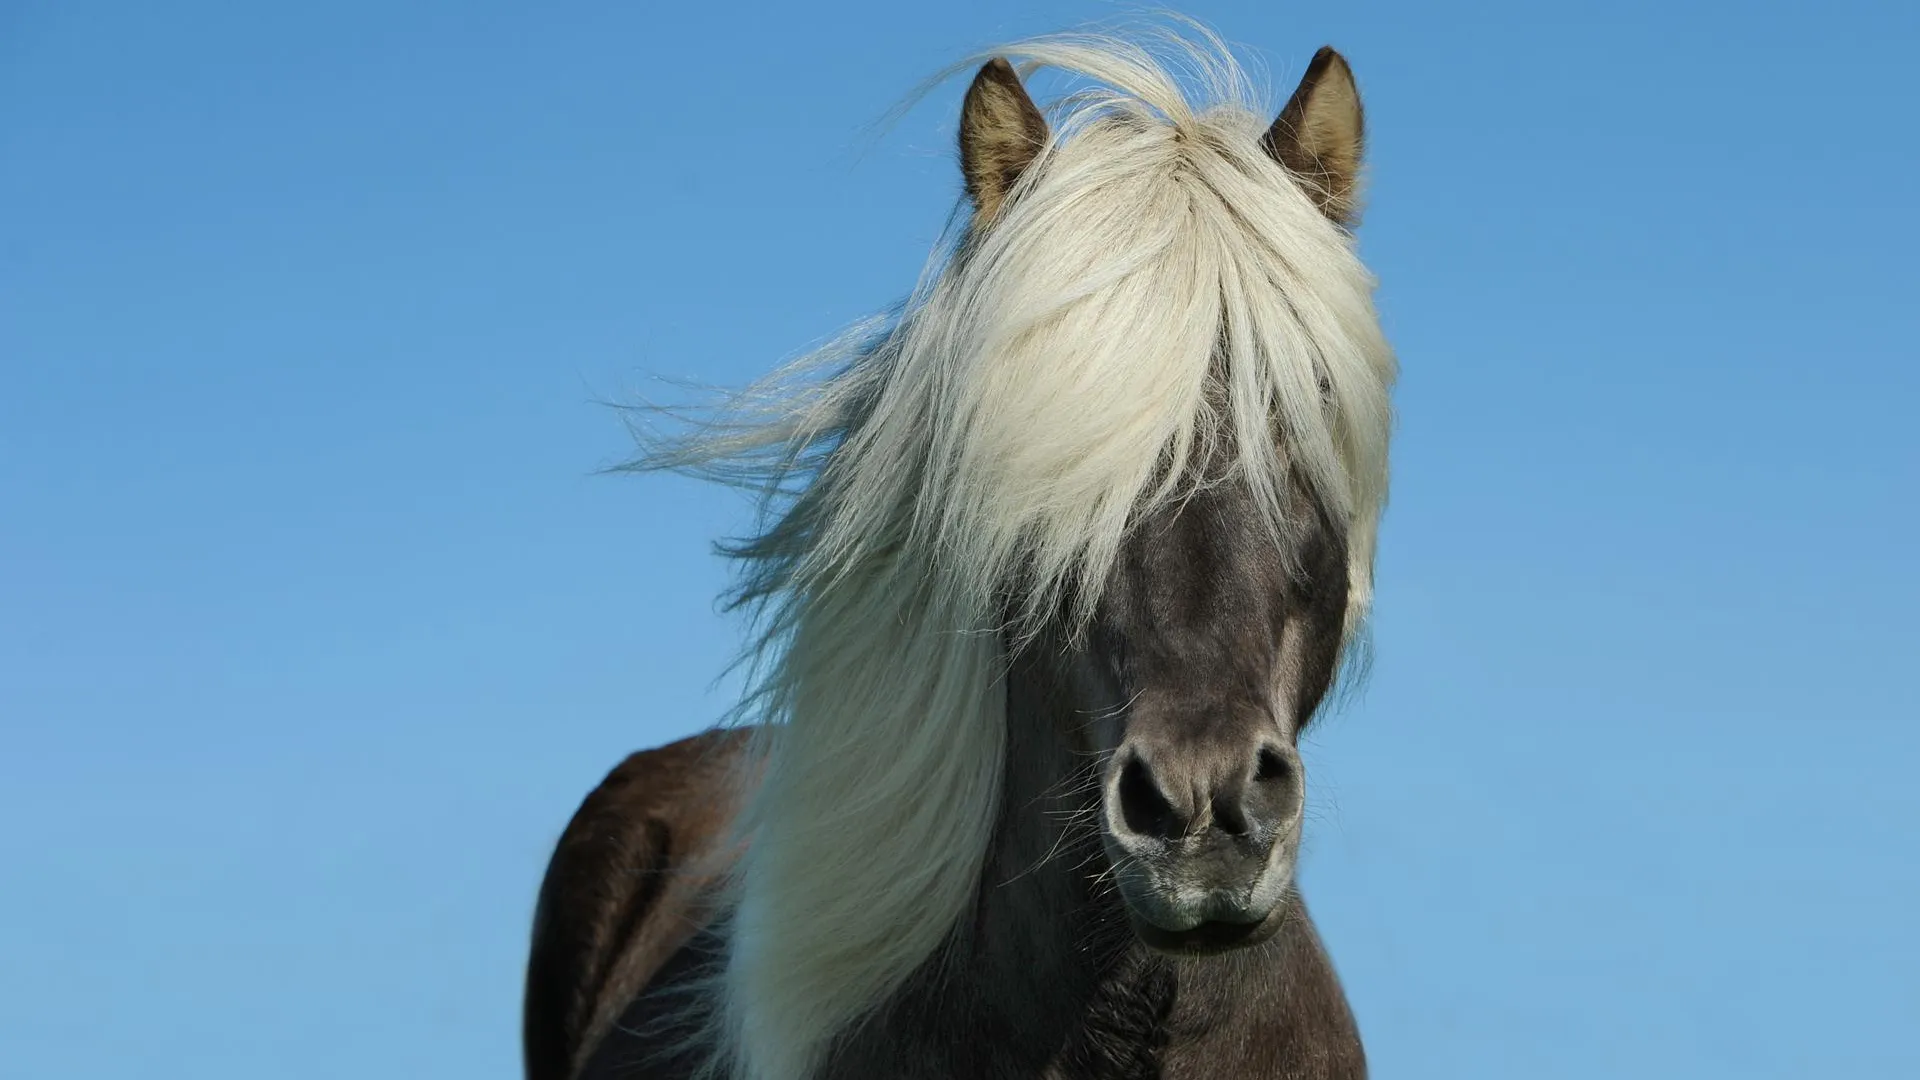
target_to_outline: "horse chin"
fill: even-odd
[[[1211,896],[1196,897],[1192,889],[1171,888],[1146,880],[1148,875],[1124,872],[1117,875],[1119,897],[1135,936],[1150,949],[1170,956],[1189,957],[1216,955],[1263,944],[1275,934],[1286,919],[1291,880],[1290,865],[1270,866],[1267,874],[1249,889],[1210,890]]]
[[[1184,930],[1171,930],[1158,926],[1142,917],[1129,906],[1128,911],[1129,922],[1137,938],[1152,950],[1169,956],[1188,958],[1218,955],[1263,944],[1274,936],[1284,921],[1285,907],[1279,904],[1262,919],[1256,922],[1204,921]]]

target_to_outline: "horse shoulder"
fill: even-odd
[[[706,857],[726,828],[736,807],[731,780],[747,736],[741,731],[712,731],[628,756],[586,797],[566,827],[551,858],[538,897],[524,995],[523,1042],[527,1080],[566,1080],[574,1076],[626,1006],[712,917],[705,900],[711,881]]]

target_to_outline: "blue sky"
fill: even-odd
[[[950,145],[958,82],[876,137],[871,125],[923,77],[978,46],[1114,14],[1104,4],[997,0],[961,6],[834,5],[13,3],[0,9],[0,961],[0,1072],[26,1077],[514,1077],[519,983],[531,899],[552,841],[579,798],[622,753],[699,728],[727,704],[718,674],[737,636],[712,603],[726,576],[707,543],[748,520],[739,498],[679,480],[597,477],[628,445],[604,406],[662,374],[733,385],[906,290],[958,193]],[[1404,369],[1370,683],[1306,747],[1315,810],[1303,877],[1383,1078],[1920,1076],[1920,703],[1916,703],[1917,349],[1914,74],[1920,7],[1888,3],[1203,3],[1187,8],[1267,63],[1279,98],[1323,41],[1350,55],[1370,107],[1374,199],[1362,239]]]

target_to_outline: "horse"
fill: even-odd
[[[1201,37],[1055,36],[979,56],[957,126],[963,197],[950,242],[906,302],[709,411],[671,413],[672,432],[644,431],[639,469],[676,469],[750,487],[764,497],[758,531],[722,548],[742,571],[730,601],[752,616],[748,690],[732,724],[628,758],[586,800],[563,833],[541,887],[526,986],[523,1039],[528,1080],[709,1076],[734,1080],[1359,1078],[1367,1067],[1354,1016],[1295,882],[1306,791],[1299,739],[1364,646],[1398,367],[1373,307],[1374,280],[1355,250],[1365,121],[1347,60],[1323,47],[1277,116],[1260,109],[1242,67],[1204,30]],[[1080,87],[1043,110],[1027,86],[1045,68]]]

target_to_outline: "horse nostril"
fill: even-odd
[[[1262,748],[1259,752],[1254,780],[1259,783],[1282,781],[1288,778],[1292,770],[1286,758],[1275,748],[1269,746]]]
[[[1183,834],[1185,825],[1179,814],[1157,785],[1143,760],[1138,755],[1131,755],[1121,773],[1117,792],[1124,823],[1128,830],[1136,834],[1171,840]]]

